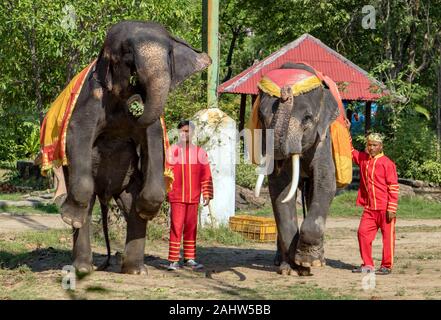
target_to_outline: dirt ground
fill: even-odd
[[[0,233],[5,233],[10,232],[32,230],[40,230],[61,229],[69,227],[62,221],[59,215],[50,214],[44,215],[45,214],[39,215],[20,215],[16,214],[0,213]]]
[[[167,254],[167,242],[159,240],[147,243],[145,261],[149,273],[146,277],[117,274],[120,262],[118,256],[112,258],[112,266],[106,271],[97,271],[82,279],[77,279],[75,290],[62,290],[62,275],[61,268],[70,261],[69,239],[59,239],[67,242],[66,250],[43,248],[38,248],[33,256],[34,260],[29,265],[30,270],[0,270],[0,299],[18,298],[23,299],[441,299],[441,220],[398,220],[394,270],[391,275],[368,278],[364,275],[351,273],[352,266],[360,264],[356,234],[359,219],[350,218],[335,218],[329,217],[327,223],[325,250],[327,266],[312,269],[313,275],[308,277],[278,275],[273,264],[275,243],[251,243],[238,247],[228,247],[215,244],[200,243],[198,247],[198,258],[205,266],[205,270],[198,272],[186,269],[170,272],[165,269]],[[8,237],[13,241],[16,230],[12,231],[14,223],[4,217],[0,217],[0,236],[4,239]],[[381,257],[381,232],[374,243],[373,253],[375,262],[379,264]],[[104,259],[104,247],[94,247],[94,260],[97,265]],[[24,223],[27,228],[33,224],[37,229],[40,224],[54,226],[40,217],[34,215],[32,224]],[[9,223],[9,230],[3,228]],[[54,221],[60,217],[53,216]],[[15,224],[23,225],[22,221]],[[62,224],[57,227],[65,228]]]

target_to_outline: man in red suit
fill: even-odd
[[[168,156],[168,165],[173,169],[174,179],[171,190],[168,194],[171,210],[170,242],[169,243],[169,263],[168,270],[175,270],[179,268],[181,238],[183,232],[184,260],[184,265],[197,269],[203,268],[203,265],[195,261],[196,255],[196,243],[198,212],[198,207],[202,193],[204,206],[208,205],[213,196],[213,186],[211,172],[207,154],[203,149],[191,143],[193,133],[194,129],[194,125],[188,120],[183,120],[178,124],[179,136],[179,142],[171,147]]]
[[[360,152],[352,148],[352,154],[353,160],[360,168],[360,185],[356,202],[357,206],[362,206],[364,209],[359,226],[358,233],[359,248],[363,263],[360,267],[353,269],[353,273],[374,272],[374,263],[372,257],[372,243],[376,236],[378,229],[382,232],[383,249],[381,266],[375,273],[377,274],[386,275],[391,273],[393,266],[395,239],[395,225],[399,191],[399,187],[396,167],[393,161],[383,154],[383,139],[380,134],[372,133],[367,138],[367,143],[365,152]]]

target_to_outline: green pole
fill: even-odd
[[[218,105],[217,100],[217,91],[216,91],[218,83],[219,67],[219,59],[218,55],[219,51],[219,41],[218,37],[219,21],[219,0],[202,0],[203,8],[203,49],[209,55],[212,60],[212,63],[207,71],[207,100],[208,108],[217,108]]]

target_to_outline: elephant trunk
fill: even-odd
[[[143,101],[144,109],[142,114],[137,120],[138,127],[147,127],[157,120],[163,114],[164,108],[171,85],[171,80],[170,69],[168,59],[168,50],[166,46],[150,41],[152,42],[143,42],[137,45],[134,52],[135,60],[135,64],[137,72],[137,80],[143,88]]]
[[[301,154],[301,140],[302,136],[300,130],[301,126],[300,122],[292,116],[292,112],[294,105],[294,101],[290,87],[283,87],[281,90],[281,96],[278,108],[274,116],[270,127],[274,130],[274,156],[276,160],[285,159],[293,154]]]
[[[170,83],[170,77],[167,75],[160,77],[158,77],[154,80],[150,80],[145,88],[145,98],[143,102],[144,110],[141,116],[137,120],[137,125],[140,127],[147,127],[157,120],[163,114],[164,108],[169,91]]]

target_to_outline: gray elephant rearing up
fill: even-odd
[[[312,90],[294,97],[291,86],[281,87],[281,98],[260,92],[260,103],[257,107],[258,117],[264,130],[273,129],[274,139],[273,155],[268,151],[265,158],[267,162],[274,160],[274,171],[268,176],[269,184],[269,190],[278,231],[276,264],[280,265],[278,273],[289,274],[295,270],[300,274],[309,274],[311,266],[320,266],[325,264],[323,243],[324,237],[325,224],[330,205],[336,191],[335,169],[332,154],[329,127],[339,114],[338,104],[329,89],[320,83]],[[306,188],[308,214],[300,228],[297,222],[295,194],[298,186]],[[299,69],[307,71],[313,76],[316,72],[311,68],[302,64],[287,63],[280,68],[285,69]],[[258,184],[262,182],[262,176],[258,180]],[[256,185],[256,190],[260,189],[260,185]]]
[[[86,222],[95,187],[92,171],[92,151],[99,136],[104,136],[108,138],[123,139],[130,138],[141,150],[141,160],[142,186],[135,203],[137,213],[143,213],[146,217],[158,211],[165,197],[162,170],[158,170],[158,164],[162,168],[163,154],[152,147],[160,137],[146,134],[149,126],[159,122],[169,92],[191,75],[206,68],[212,62],[207,54],[198,52],[183,41],[169,34],[165,28],[154,22],[125,21],[112,26],[108,31],[94,71],[86,80],[80,93],[67,129],[66,152],[69,160],[67,197],[61,208],[62,220],[79,230]],[[136,95],[144,110],[141,115],[135,116],[129,112],[128,99]]]

